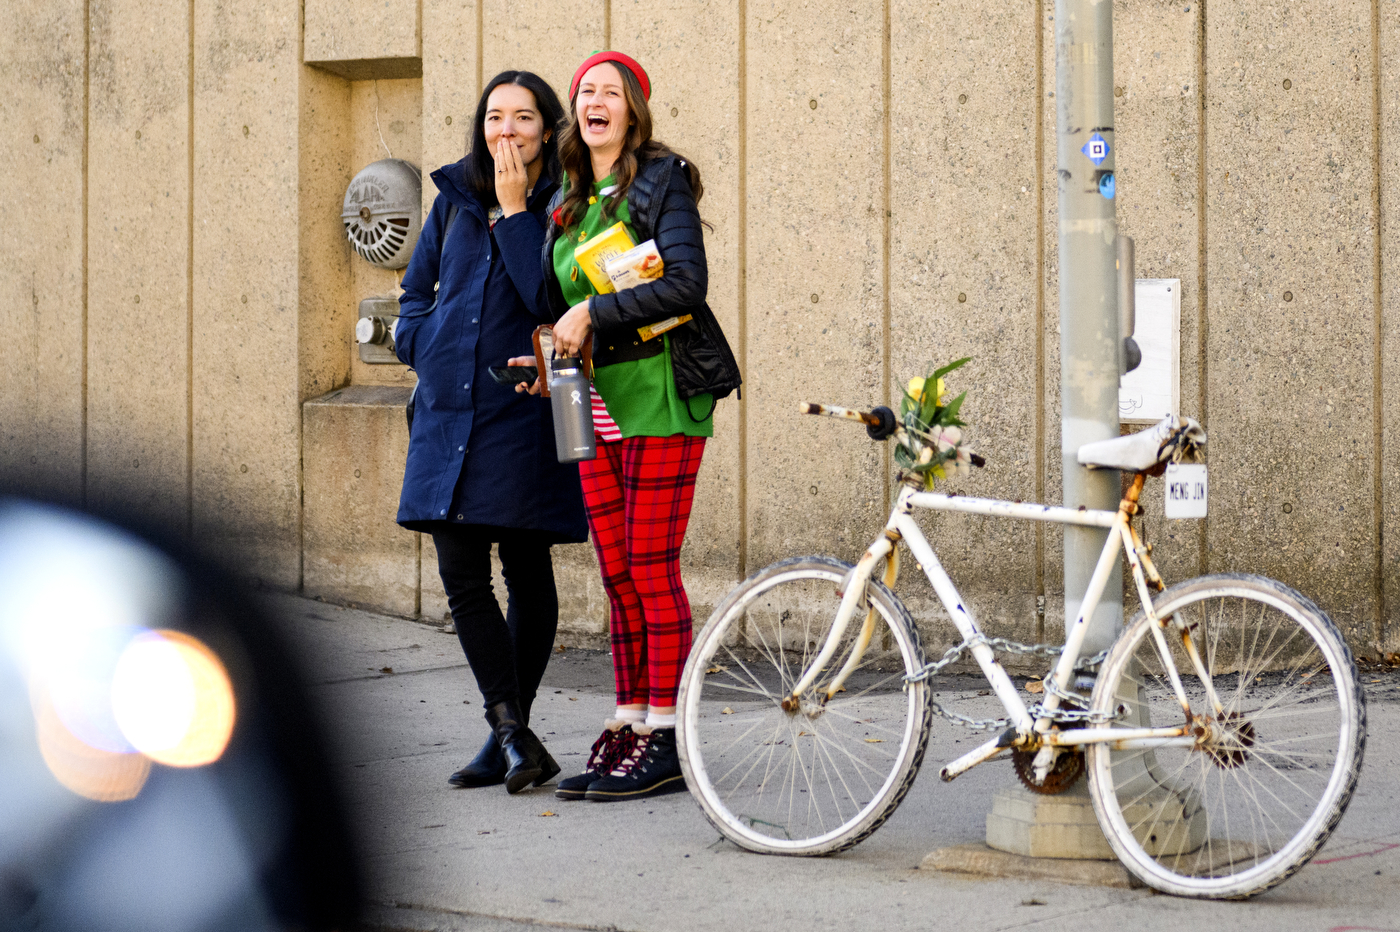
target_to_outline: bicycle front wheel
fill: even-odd
[[[1196,578],[1166,590],[1154,601],[1170,660],[1164,659],[1148,617],[1140,613],[1123,632],[1100,669],[1092,699],[1093,712],[1117,716],[1116,727],[1186,727],[1188,738],[1171,745],[1120,747],[1094,743],[1086,749],[1090,792],[1098,818],[1112,848],[1127,868],[1148,885],[1166,893],[1203,898],[1248,898],[1293,875],[1318,851],[1340,819],[1355,787],[1364,748],[1365,710],[1350,651],[1331,620],[1305,597],[1276,581],[1257,576],[1222,574]],[[1189,721],[1169,677],[1176,670],[1191,708]],[[1197,676],[1187,645],[1194,643],[1209,679]],[[1207,686],[1212,686],[1221,708],[1211,703]]]
[[[819,654],[838,611],[840,584],[852,566],[829,557],[800,557],[773,564],[744,581],[716,609],[699,636],[686,667],[679,696],[679,753],[687,784],[711,823],[730,841],[757,853],[822,856],[849,848],[868,836],[890,816],[911,786],[928,740],[930,717],[925,683],[904,688],[903,677],[921,669],[924,661],[917,632],[902,603],[883,585],[872,580],[866,593],[873,611],[868,643],[841,690],[826,700],[829,687],[863,637],[865,611],[853,616],[835,654],[795,709],[784,710],[782,703]]]

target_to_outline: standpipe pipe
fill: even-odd
[[[1115,511],[1121,494],[1118,471],[1086,469],[1076,461],[1080,445],[1119,436],[1117,397],[1122,346],[1118,309],[1117,229],[1114,172],[1116,149],[1113,110],[1112,4],[1103,0],[1055,0],[1060,313],[1061,339],[1062,470],[1065,506]],[[1064,540],[1064,570],[1066,631],[1076,618],[1109,530],[1067,525]],[[1122,625],[1122,569],[1116,563],[1096,611],[1090,619],[1082,651],[1090,655],[1110,645]]]

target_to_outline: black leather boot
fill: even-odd
[[[449,777],[449,783],[458,787],[473,788],[498,785],[504,782],[507,770],[506,760],[494,732],[487,735],[485,742],[476,756],[464,767]]]
[[[486,717],[503,752],[506,768],[504,779],[508,793],[515,794],[531,784],[539,786],[558,774],[561,768],[544,747],[537,736],[526,725],[517,702],[506,701],[488,707]]]

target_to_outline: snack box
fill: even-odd
[[[604,265],[614,288],[620,291],[660,278],[663,274],[663,263],[654,240],[649,240],[609,259]]]
[[[598,293],[610,293],[616,291],[605,267],[608,261],[631,250],[634,245],[623,223],[619,221],[590,240],[580,244],[575,251],[575,260],[590,280]]]

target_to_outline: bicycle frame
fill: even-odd
[[[826,641],[783,705],[796,704],[831,661],[855,612],[864,605],[866,587],[882,559],[895,559],[897,545],[902,539],[910,548],[1013,724],[1011,728],[945,766],[940,773],[945,782],[1013,748],[1069,747],[1102,742],[1119,749],[1195,744],[1210,737],[1210,719],[1193,713],[1163,632],[1169,620],[1156,618],[1147,581],[1162,589],[1162,582],[1131,522],[1145,478],[1139,473],[1117,512],[1032,504],[920,491],[906,484],[902,486],[883,533],[867,549],[842,585],[840,606]],[[912,515],[914,508],[1108,529],[1109,533],[1061,653],[1050,676],[1054,688],[1047,687],[1039,716],[1034,719]],[[1122,547],[1128,560],[1141,606],[1154,623],[1153,634],[1174,692],[1183,708],[1183,724],[1177,727],[1127,728],[1102,724],[1056,731],[1054,714],[1068,689],[1092,618]],[[864,628],[837,676],[824,691],[827,700],[837,693],[868,647],[874,618],[868,615]],[[1224,711],[1188,631],[1178,625],[1177,632],[1216,716]]]

